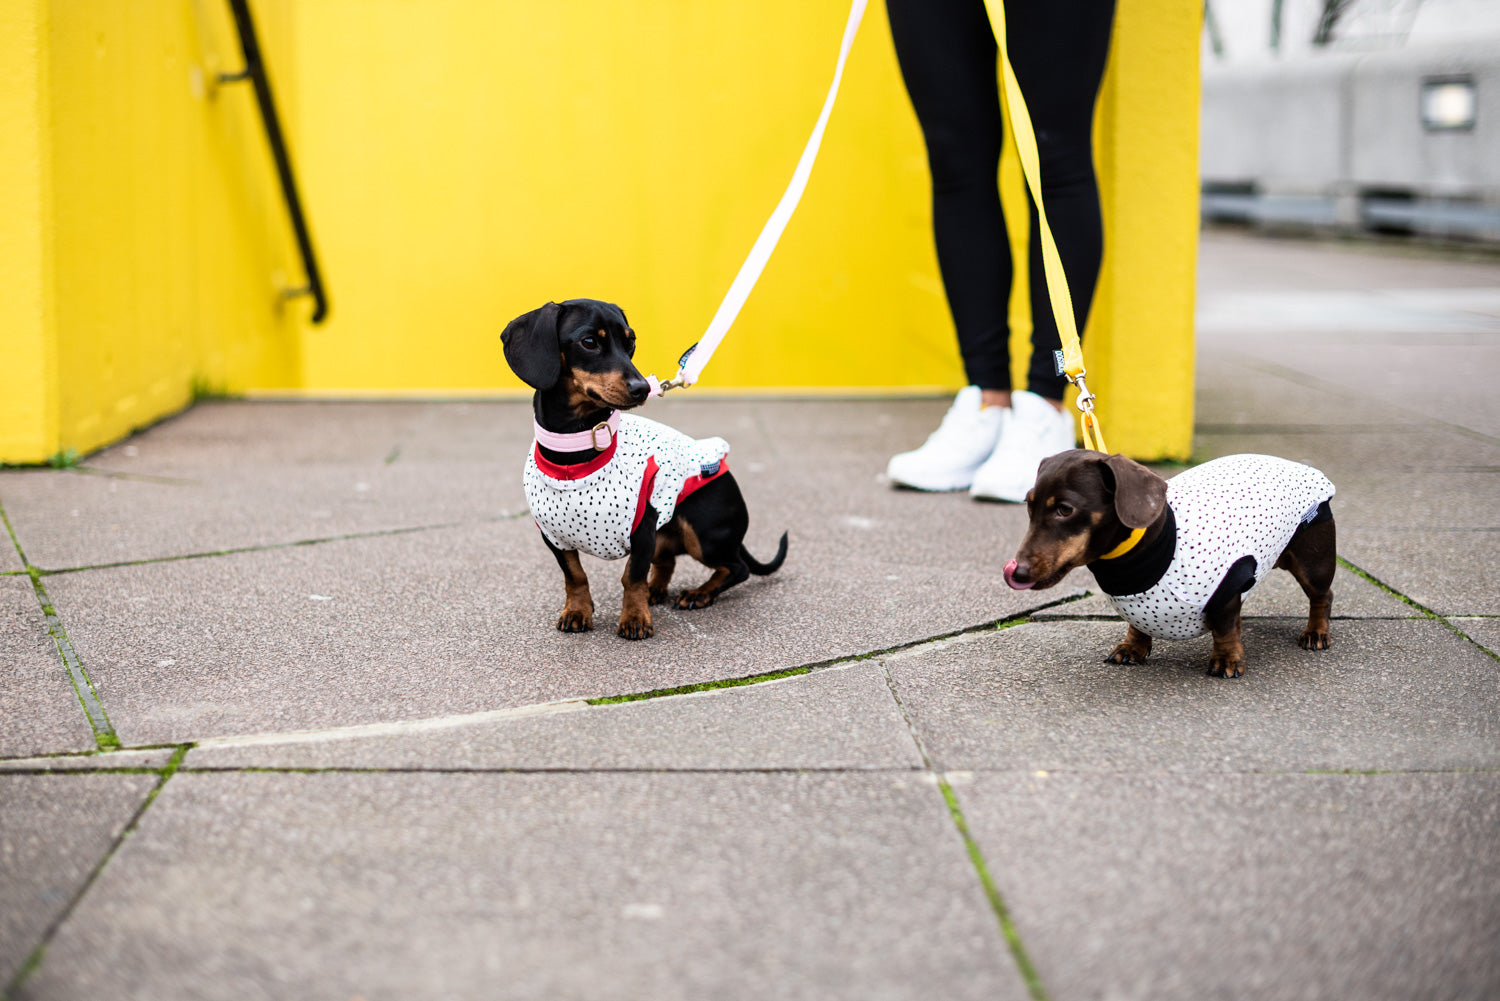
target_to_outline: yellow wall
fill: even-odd
[[[590,296],[619,302],[640,334],[643,364],[667,377],[675,359],[704,329],[791,174],[826,92],[847,8],[843,1],[772,0],[754,5],[592,2],[499,4],[469,0],[326,0],[298,7],[299,138],[310,201],[337,301],[331,323],[307,341],[307,384],[314,390],[520,388],[498,350],[497,335],[507,320],[550,299]],[[902,93],[882,9],[871,9],[851,57],[844,88],[803,203],[734,332],[716,357],[706,387],[952,384],[956,360],[925,220],[925,164],[919,135]],[[872,335],[893,348],[869,350]]]
[[[86,451],[189,401],[194,385],[235,392],[329,395],[429,395],[521,392],[498,350],[505,321],[547,300],[589,295],[620,302],[641,336],[641,366],[665,377],[708,321],[787,181],[826,91],[847,6],[843,0],[763,0],[755,5],[574,0],[566,4],[439,0],[252,0],[333,303],[328,324],[311,328],[305,301],[278,308],[277,287],[302,281],[248,84],[195,88],[194,78],[239,64],[223,0],[27,0],[0,42],[0,106],[23,140],[0,148],[0,183],[29,209],[0,233],[0,266],[18,265],[24,288],[0,301],[0,320],[21,342],[1,378],[31,393],[7,400],[0,459],[33,462],[63,447]],[[807,195],[737,324],[695,391],[955,388],[963,378],[932,248],[925,153],[895,62],[882,7],[867,12]],[[1106,205],[1106,268],[1085,348],[1112,446],[1144,457],[1185,456],[1190,448],[1193,241],[1196,234],[1197,6],[1163,0],[1122,2],[1098,126]]]
[[[1202,4],[1156,0],[1124,0],[1119,4],[1110,66],[1101,95],[1096,143],[1106,235],[1105,263],[1084,343],[1090,387],[1098,396],[1109,448],[1142,458],[1188,459],[1192,446],[1194,363],[1194,303],[1199,211],[1198,162],[1199,68]]]
[[[49,229],[46,222],[50,206],[48,137],[45,110],[47,75],[44,3],[37,1],[0,5],[0,137],[0,257],[0,461],[38,461],[57,449],[55,356],[50,336]]]
[[[300,323],[277,305],[273,274],[297,271],[250,91],[207,87],[202,59],[206,51],[232,52],[232,25],[220,0],[28,0],[4,5],[0,20],[0,92],[5,142],[0,144],[0,181],[8,201],[0,237],[0,265],[8,279],[0,309],[5,363],[0,364],[0,462],[38,462],[66,449],[85,453],[188,404],[196,391],[243,391],[254,387],[299,385]],[[262,3],[273,41],[278,7]]]

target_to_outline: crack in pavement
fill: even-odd
[[[484,524],[492,524],[513,521],[529,515],[529,509],[492,517],[426,525],[352,533],[277,543],[271,543],[195,553],[127,560],[54,569],[34,568],[37,573],[46,576],[97,570],[175,562],[249,553],[266,552],[338,542],[411,534]]]

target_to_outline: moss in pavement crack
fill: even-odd
[[[952,787],[941,774],[935,772],[938,784],[955,826],[964,842],[971,861],[977,873],[1017,967],[1034,1001],[1047,1001],[1048,997],[1039,975],[1027,952],[1007,906],[993,879],[980,849],[969,828]]]

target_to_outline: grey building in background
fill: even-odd
[[[1262,225],[1412,233],[1433,237],[1500,242],[1500,0],[1208,0],[1205,9],[1201,159],[1204,218],[1246,221]]]

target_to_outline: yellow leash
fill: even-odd
[[[1078,389],[1077,406],[1081,415],[1082,436],[1085,447],[1098,452],[1108,452],[1095,410],[1095,396],[1088,390],[1085,380],[1086,372],[1070,294],[1060,256],[1046,216],[1042,198],[1039,157],[1033,125],[1008,55],[1003,0],[985,0],[988,15],[998,47],[1005,91],[1014,136],[1025,179],[1037,209],[1045,277],[1052,309],[1062,342],[1058,368]]]

